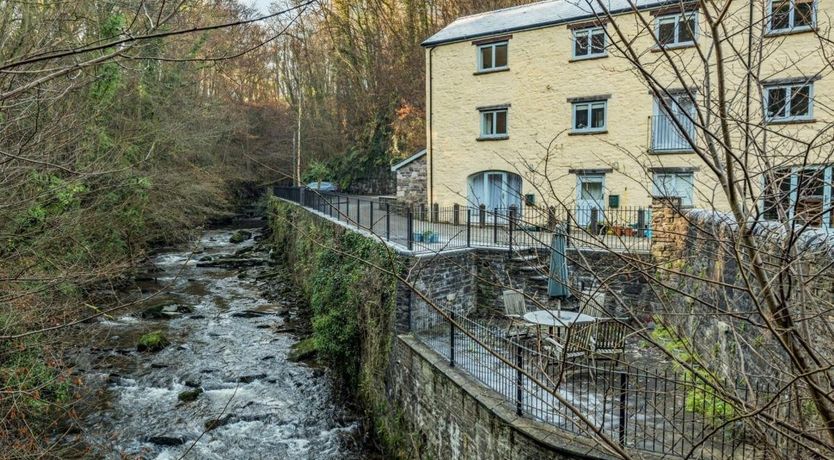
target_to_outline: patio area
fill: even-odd
[[[355,227],[369,231],[381,238],[416,252],[434,253],[449,249],[477,247],[527,248],[549,246],[555,227],[560,226],[568,231],[569,247],[624,252],[645,253],[650,250],[652,233],[650,226],[651,216],[649,209],[612,209],[600,214],[595,212],[586,216],[583,210],[526,208],[520,210],[475,208],[463,206],[426,208],[417,206],[409,208],[388,202],[376,196],[360,196],[318,192],[294,187],[280,187],[275,189],[275,195],[326,215]]]
[[[536,325],[519,325],[501,315],[468,317],[448,312],[449,320],[438,312],[422,307],[421,311],[412,313],[412,332],[417,339],[480,383],[501,395],[518,414],[552,425],[575,435],[593,437],[589,423],[626,448],[668,456],[710,459],[766,459],[770,456],[758,446],[752,433],[747,433],[742,423],[724,424],[733,417],[732,409],[690,374],[674,369],[670,361],[660,350],[649,346],[633,335],[624,336],[623,354],[615,359],[597,359],[591,349],[580,359],[565,359],[565,355],[556,355],[545,339],[550,331],[537,329]],[[577,325],[568,325],[567,330]]]

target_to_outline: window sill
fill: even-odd
[[[694,154],[694,149],[661,150],[652,149],[648,149],[648,153],[652,155],[664,155],[687,154]]]
[[[574,136],[591,135],[606,134],[608,133],[607,128],[606,130],[588,131],[572,131],[567,134],[570,136]]]
[[[599,59],[608,58],[609,56],[606,52],[605,54],[595,55],[583,57],[573,57],[568,61],[569,63],[587,61],[595,60]]]
[[[818,31],[818,27],[814,26],[815,27],[800,27],[789,29],[771,30],[765,33],[764,37],[768,38],[785,36],[790,35],[794,35],[808,33],[814,33]]]
[[[660,47],[656,46],[651,48],[651,52],[655,52],[656,53],[666,51],[671,51],[683,49],[693,48],[697,47],[695,42],[688,42],[690,43],[674,44],[668,45]]]
[[[809,118],[807,119],[786,119],[782,120],[780,119],[770,120],[766,121],[767,125],[780,125],[803,124],[809,124],[816,123],[817,120],[813,118]]]
[[[480,142],[495,141],[509,140],[509,135],[505,135],[501,136],[481,137],[476,138],[476,141]]]
[[[507,72],[511,69],[508,67],[504,67],[500,68],[494,69],[480,70],[475,72],[472,74],[476,76],[481,75],[492,74],[496,73]]]

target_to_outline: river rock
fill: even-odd
[[[266,374],[255,374],[251,375],[241,376],[237,379],[238,382],[246,384],[254,382],[256,380],[258,380],[266,378]]]
[[[246,230],[238,230],[231,236],[229,242],[235,244],[239,244],[252,238],[252,233]]]
[[[163,446],[169,446],[169,447],[181,445],[185,443],[185,437],[159,436],[152,436],[147,438],[146,437],[146,441],[153,444]]]
[[[183,391],[178,394],[178,400],[182,402],[192,402],[196,400],[203,392],[203,388],[195,388],[195,389]]]
[[[287,357],[288,361],[295,362],[310,361],[314,360],[317,354],[315,343],[313,338],[307,338],[293,345],[291,350]]]
[[[222,417],[218,419],[209,419],[204,423],[204,427],[206,431],[211,431],[222,426],[226,425],[232,421],[233,417],[231,414],[227,414]]]
[[[152,352],[160,351],[170,344],[168,340],[161,331],[155,331],[143,335],[140,338],[137,345],[137,350],[141,352],[145,351]]]
[[[238,268],[243,268],[261,266],[266,264],[266,260],[255,258],[244,258],[224,257],[206,262],[198,262],[196,267],[205,268],[229,268],[233,269]]]

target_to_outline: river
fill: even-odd
[[[269,257],[253,238],[238,244],[229,243],[235,228],[206,231],[195,245],[195,252],[180,250],[164,252],[153,257],[148,269],[130,288],[116,292],[119,303],[154,295],[142,305],[84,326],[85,341],[91,346],[82,347],[77,357],[79,375],[83,375],[88,394],[80,431],[90,454],[99,458],[196,459],[347,459],[364,457],[359,419],[338,400],[324,369],[288,361],[287,356],[296,339],[292,321],[297,303],[293,287],[280,276],[261,281],[257,279],[280,268],[263,264]],[[171,344],[157,352],[139,352],[136,345],[141,334],[161,330]],[[228,266],[204,266],[231,258]]]

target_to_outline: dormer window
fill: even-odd
[[[769,26],[770,32],[786,32],[812,29],[815,25],[815,0],[771,0],[770,7]]]
[[[508,69],[508,41],[500,41],[491,43],[483,44],[478,46],[478,72],[487,72]]]

